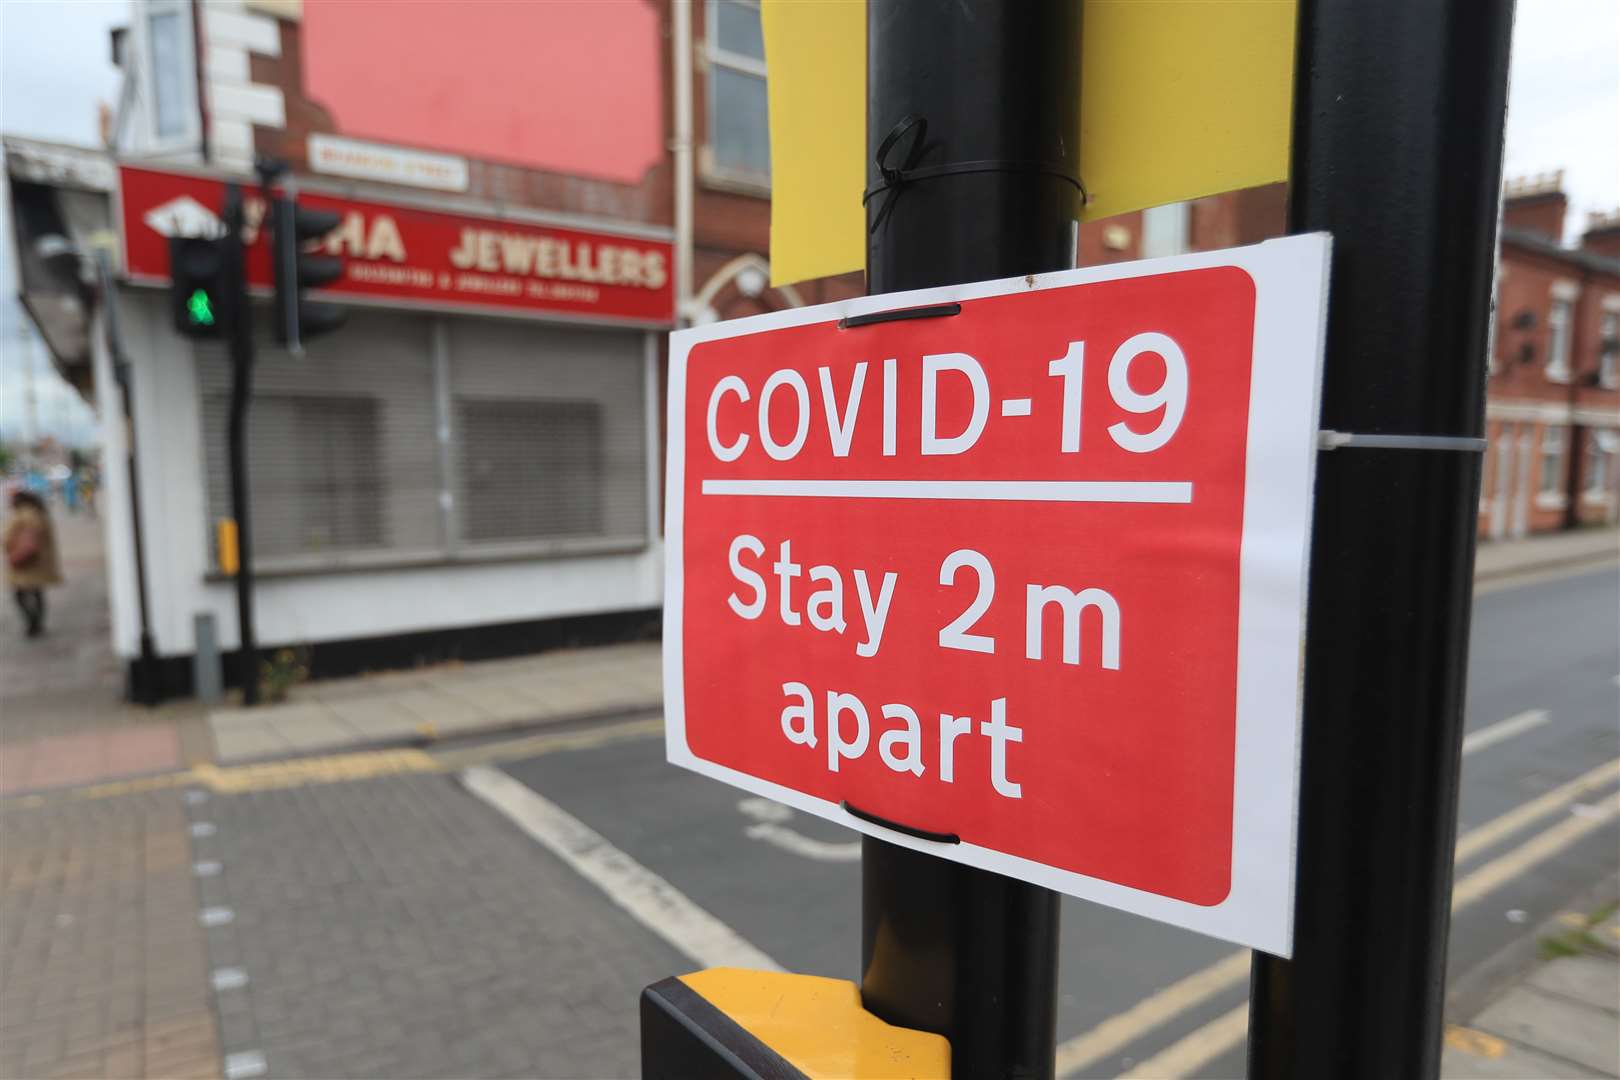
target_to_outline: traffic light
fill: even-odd
[[[284,194],[273,198],[271,219],[271,249],[275,291],[273,321],[275,339],[297,352],[303,340],[335,329],[343,323],[347,313],[340,307],[303,300],[304,290],[328,285],[343,273],[343,260],[337,257],[313,254],[303,251],[306,241],[325,235],[339,224],[338,213],[299,206],[294,196]]]
[[[171,298],[176,328],[180,333],[197,338],[216,338],[222,335],[225,256],[222,240],[193,237],[170,237]]]

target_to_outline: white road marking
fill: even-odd
[[[189,827],[190,835],[195,838],[204,838],[213,836],[217,832],[216,827],[212,822],[204,821],[199,821],[192,823]]]
[[[1030,398],[1019,398],[1015,399],[1009,398],[1001,401],[1001,415],[1005,417],[1026,416],[1031,415],[1032,402]]]
[[[210,928],[228,924],[234,920],[234,912],[232,908],[221,906],[205,907],[200,913],[199,918],[202,927]]]
[[[601,890],[619,907],[704,968],[725,966],[772,971],[782,970],[776,962],[656,874],[648,870],[575,817],[509,775],[488,766],[472,766],[459,775],[464,785]]]
[[[1620,816],[1620,792],[1601,803],[1602,813],[1588,816],[1572,815],[1484,865],[1457,882],[1453,889],[1452,906],[1453,913],[1471,904],[1537,864],[1561,852]],[[1176,1080],[1195,1075],[1197,1070],[1215,1058],[1238,1047],[1247,1035],[1248,1007],[1247,1003],[1189,1034],[1159,1054],[1126,1071],[1125,1078],[1150,1077]]]
[[[701,486],[702,494],[712,496],[767,496],[833,498],[870,498],[979,501],[1008,501],[1185,504],[1192,502],[1192,482],[1152,481],[832,480],[752,480],[704,479]]]
[[[1060,1043],[1056,1050],[1057,1076],[1071,1075],[1105,1058],[1177,1015],[1242,982],[1249,976],[1250,954],[1244,950],[1231,955],[1152,994],[1086,1032]],[[1535,821],[1569,805],[1587,793],[1620,778],[1619,757],[1464,834],[1457,843],[1456,858],[1459,863]]]
[[[221,967],[213,970],[211,977],[212,988],[217,992],[241,988],[247,984],[249,980],[244,970],[238,967]]]
[[[753,818],[757,821],[782,824],[790,821],[794,815],[792,809],[783,804],[770,799],[755,796],[742,799],[737,803],[737,809],[746,816]]]
[[[791,853],[817,861],[830,862],[842,862],[859,861],[861,854],[860,841],[828,842],[809,837],[777,824],[762,822],[749,826],[744,832],[749,838],[764,841]]]
[[[226,1055],[224,1062],[224,1073],[226,1080],[247,1080],[264,1075],[267,1070],[267,1061],[260,1051],[245,1051]]]
[[[1550,716],[1546,710],[1532,709],[1466,735],[1462,745],[1462,754],[1468,755],[1546,724]]]
[[[738,810],[746,816],[754,818],[757,823],[744,829],[745,836],[771,844],[791,853],[818,861],[833,862],[857,861],[860,857],[861,845],[859,840],[844,842],[827,842],[808,837],[785,826],[794,816],[792,809],[773,800],[760,797],[750,797],[738,801]]]

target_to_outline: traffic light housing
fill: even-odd
[[[224,306],[225,254],[222,240],[193,237],[170,237],[171,301],[176,329],[182,334],[196,338],[216,338],[221,336]]]
[[[294,196],[283,194],[273,200],[271,212],[271,247],[274,287],[273,329],[277,341],[297,352],[302,341],[338,328],[346,319],[346,310],[332,305],[304,300],[303,291],[328,285],[342,275],[343,259],[336,257],[310,253],[303,250],[307,241],[325,235],[337,227],[341,217],[336,213],[300,206]]]

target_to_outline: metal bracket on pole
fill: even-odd
[[[1488,448],[1487,439],[1473,437],[1394,434],[1357,434],[1325,429],[1318,432],[1318,448],[1323,451],[1347,448],[1436,450],[1472,453],[1484,453]]]

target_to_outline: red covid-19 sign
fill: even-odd
[[[851,301],[678,332],[672,344],[665,682],[670,760],[885,839],[1285,955],[1291,938],[1302,626],[1328,239],[1307,235],[1229,251]]]

